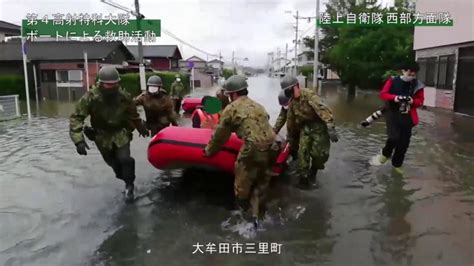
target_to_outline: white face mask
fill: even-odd
[[[416,77],[406,75],[402,75],[401,78],[401,79],[406,82],[410,82]]]
[[[154,93],[158,93],[159,89],[159,87],[150,86],[148,89],[149,93],[156,94]]]
[[[288,110],[288,105],[284,106],[282,106],[284,110]]]

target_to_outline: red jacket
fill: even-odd
[[[418,124],[419,120],[417,112],[417,108],[423,106],[424,100],[424,88],[420,88],[422,89],[417,90],[413,96],[413,103],[411,104],[410,113],[413,123],[414,127]],[[380,93],[380,98],[384,101],[394,101],[394,100],[397,95],[393,94],[390,93],[390,87],[391,89],[393,83],[392,78],[389,78],[385,83]]]

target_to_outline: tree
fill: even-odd
[[[349,86],[349,94],[355,93],[355,88],[378,88],[383,81],[382,78],[387,71],[392,70],[399,69],[400,65],[414,60],[413,41],[413,26],[380,27],[368,26],[364,27],[358,26],[342,26],[340,27],[322,27],[322,31],[323,37],[320,41],[320,61],[329,66],[330,69],[337,72],[343,84]],[[357,14],[364,12],[370,13],[379,12],[386,15],[389,12],[410,12],[404,7],[405,0],[397,1],[397,6],[392,8],[386,9],[374,4],[366,4],[356,5],[353,1],[337,0],[331,0],[326,7],[326,12],[335,17],[337,13],[342,14],[352,13]],[[314,47],[314,38],[305,38],[304,42],[309,48]]]

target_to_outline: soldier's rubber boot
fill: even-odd
[[[299,180],[298,187],[299,188],[303,190],[308,190],[312,187],[309,176],[305,175],[304,176],[300,176]]]
[[[320,186],[320,185],[317,179],[317,175],[318,169],[311,169],[311,172],[309,176],[309,181],[312,188],[319,188]]]
[[[133,203],[134,199],[135,199],[134,194],[134,185],[132,184],[127,184],[125,190],[125,202],[128,203]]]

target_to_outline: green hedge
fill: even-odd
[[[157,75],[161,77],[163,84],[164,88],[169,92],[171,88],[171,85],[176,78],[177,73],[179,75],[183,84],[185,88],[185,93],[189,93],[190,89],[190,84],[189,75],[184,75],[180,73],[174,72],[146,72],[146,79],[153,75]],[[121,75],[121,80],[120,82],[122,87],[124,88],[134,97],[140,94],[141,92],[139,76],[139,73],[129,73]]]
[[[302,67],[298,67],[298,74],[300,74],[300,73],[305,76],[309,78],[309,77],[313,75],[313,66],[304,66]]]
[[[21,100],[25,100],[26,99],[25,92],[25,84],[23,76],[19,75],[4,75],[0,76],[0,96],[9,95],[19,95]]]
[[[231,76],[233,75],[233,70],[231,69],[223,69],[223,75],[226,80]]]

